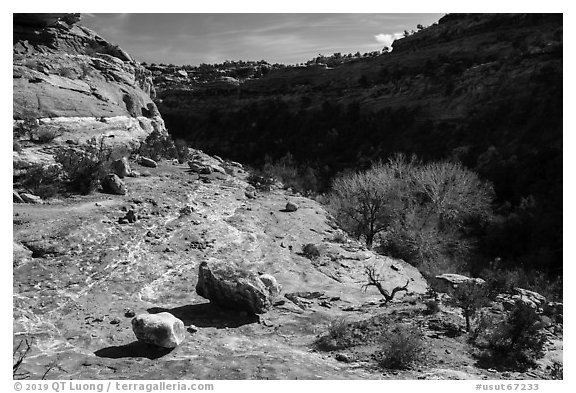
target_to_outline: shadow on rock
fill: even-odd
[[[96,357],[109,358],[115,359],[133,357],[140,357],[152,360],[162,357],[170,353],[174,348],[163,348],[159,347],[139,341],[134,341],[132,343],[120,346],[113,346],[101,349],[95,352]]]
[[[259,316],[242,311],[221,308],[211,303],[202,303],[198,304],[187,305],[170,309],[158,307],[154,307],[147,310],[149,313],[154,314],[162,312],[168,312],[183,321],[185,326],[194,325],[198,327],[214,327],[220,329],[227,328],[235,328],[245,325],[259,322]]]

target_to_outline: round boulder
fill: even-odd
[[[166,312],[162,312],[157,314],[141,314],[132,319],[132,328],[136,338],[140,341],[165,348],[174,348],[183,342],[185,338],[185,327],[183,322],[171,314]]]
[[[286,205],[285,210],[288,212],[294,212],[298,210],[298,205],[292,202],[288,202]]]

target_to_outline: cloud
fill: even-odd
[[[396,33],[392,34],[378,34],[374,36],[377,42],[386,46],[391,47],[392,44],[395,40],[403,37],[403,33]]]

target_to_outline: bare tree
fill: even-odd
[[[364,291],[370,286],[375,286],[385,299],[385,305],[394,298],[395,294],[402,291],[406,292],[408,291],[409,279],[404,286],[398,286],[392,289],[392,291],[390,292],[383,288],[380,277],[376,270],[374,266],[366,266],[365,271],[367,276],[368,282],[364,284],[362,288]]]
[[[400,209],[400,205],[406,184],[402,179],[402,175],[399,171],[409,172],[405,167],[410,166],[411,162],[405,162],[402,156],[399,160],[390,160],[396,165],[376,163],[367,171],[350,174],[339,177],[333,183],[330,204],[339,223],[354,236],[359,239],[364,238],[367,248],[372,248],[375,236],[386,229]]]
[[[490,219],[492,209],[491,205],[494,195],[492,186],[482,180],[473,172],[468,170],[459,163],[442,161],[424,164],[412,156],[409,160],[400,154],[393,157],[386,163],[378,162],[366,171],[342,175],[333,182],[330,198],[330,206],[339,225],[358,240],[364,240],[369,249],[376,243],[380,246],[379,252],[404,260],[434,275],[446,265],[453,265],[465,260],[475,247],[474,230]]]

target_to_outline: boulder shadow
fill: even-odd
[[[103,348],[94,352],[95,355],[99,357],[116,359],[123,358],[132,358],[136,357],[145,358],[152,360],[162,357],[172,352],[173,348],[164,348],[138,341],[133,342],[125,345]]]
[[[212,303],[201,303],[199,304],[192,304],[169,309],[168,308],[154,307],[148,309],[147,311],[152,314],[163,312],[167,312],[182,320],[185,326],[194,325],[198,327],[214,327],[218,329],[229,328],[236,328],[241,326],[260,322],[257,315],[248,312],[222,308]]]

